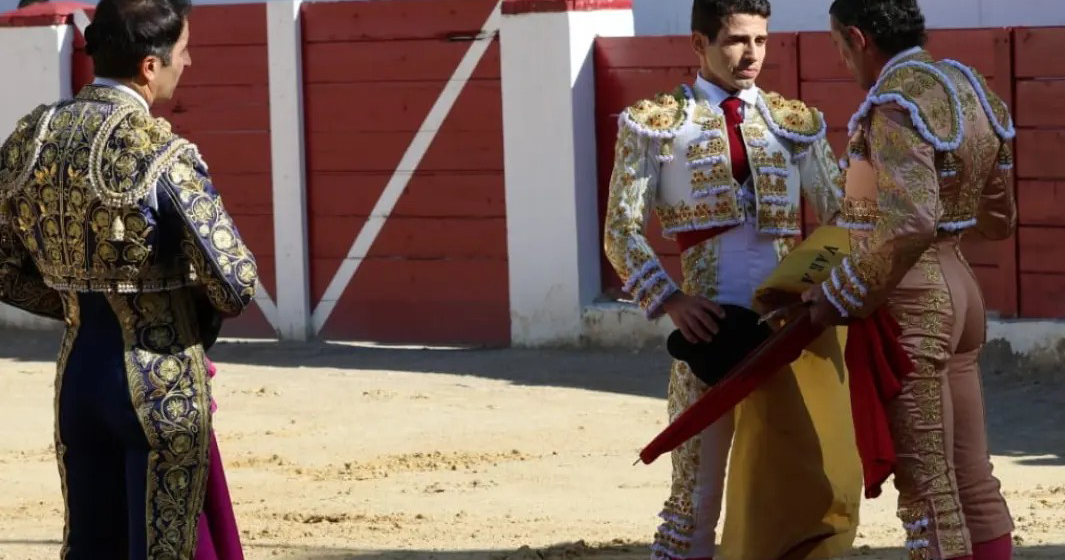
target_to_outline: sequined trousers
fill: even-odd
[[[1013,531],[1013,523],[989,457],[981,380],[978,358],[986,337],[985,304],[974,274],[963,257],[958,236],[952,235],[937,240],[920,258],[889,298],[888,308],[902,327],[902,345],[914,361],[916,371],[904,379],[902,393],[889,410],[898,459],[894,482],[900,493],[898,514],[907,532],[906,546],[911,560],[944,560],[971,556],[973,544],[990,541]]]
[[[62,560],[93,560],[119,558],[130,560],[192,560],[196,551],[198,522],[206,493],[211,436],[210,397],[205,358],[196,338],[192,301],[185,291],[127,295],[63,292],[67,325],[61,351],[56,386],[56,447],[66,513]]]

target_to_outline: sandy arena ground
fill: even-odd
[[[605,560],[646,559],[659,505],[667,495],[669,472],[667,459],[650,466],[632,466],[637,450],[663,426],[666,363],[663,350],[644,353],[374,348],[324,344],[298,347],[226,342],[213,353],[221,368],[214,389],[221,406],[216,422],[248,559],[337,560],[521,560],[586,558]],[[51,447],[55,333],[0,333],[0,560],[57,559],[63,519],[58,476]],[[1044,373],[1039,379],[1005,371],[989,375],[987,390],[992,451],[1017,521],[1018,559],[1065,559],[1065,376]],[[863,505],[863,525],[854,558],[903,559],[902,532],[893,516],[893,491]]]

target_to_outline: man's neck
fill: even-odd
[[[720,79],[712,73],[701,69],[699,75],[708,82],[720,88],[731,96],[742,90],[734,85],[723,83],[723,80]]]
[[[120,79],[97,77],[95,82],[107,85],[117,86],[121,86],[137,96],[141,100],[150,108],[153,104],[154,99],[149,88],[147,86],[139,84],[135,81],[131,79]]]

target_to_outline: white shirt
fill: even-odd
[[[708,100],[713,106],[718,107],[728,98],[734,96],[739,98],[744,103],[741,107],[741,113],[745,118],[747,107],[752,107],[756,105],[760,89],[755,86],[739,91],[734,94],[729,93],[719,86],[704,78],[699,74],[696,81],[696,87],[706,96]]]
[[[718,260],[718,296],[714,299],[717,303],[751,307],[755,290],[779,264],[775,244],[776,236],[759,233],[754,217],[750,214],[746,223],[730,229],[708,243],[719,243]],[[699,75],[695,84],[707,97],[708,101],[716,106],[733,95]],[[755,86],[735,93],[744,102],[740,110],[755,106],[760,90]]]
[[[131,96],[139,102],[141,103],[145,110],[150,112],[150,108],[146,100],[137,92],[131,88],[115,80],[107,78],[96,77],[91,84],[95,85],[117,89]]]

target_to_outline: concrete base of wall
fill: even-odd
[[[983,362],[985,366],[1004,371],[1061,370],[1065,364],[1065,321],[1015,320],[990,319],[988,323],[988,341]],[[608,348],[643,349],[664,346],[665,340],[675,327],[667,316],[648,322],[641,310],[633,304],[609,302],[586,307],[583,314],[583,329],[581,346],[593,348]]]
[[[16,329],[42,331],[52,331],[61,330],[65,324],[59,321],[39,317],[7,305],[0,304],[0,328],[7,329]]]

